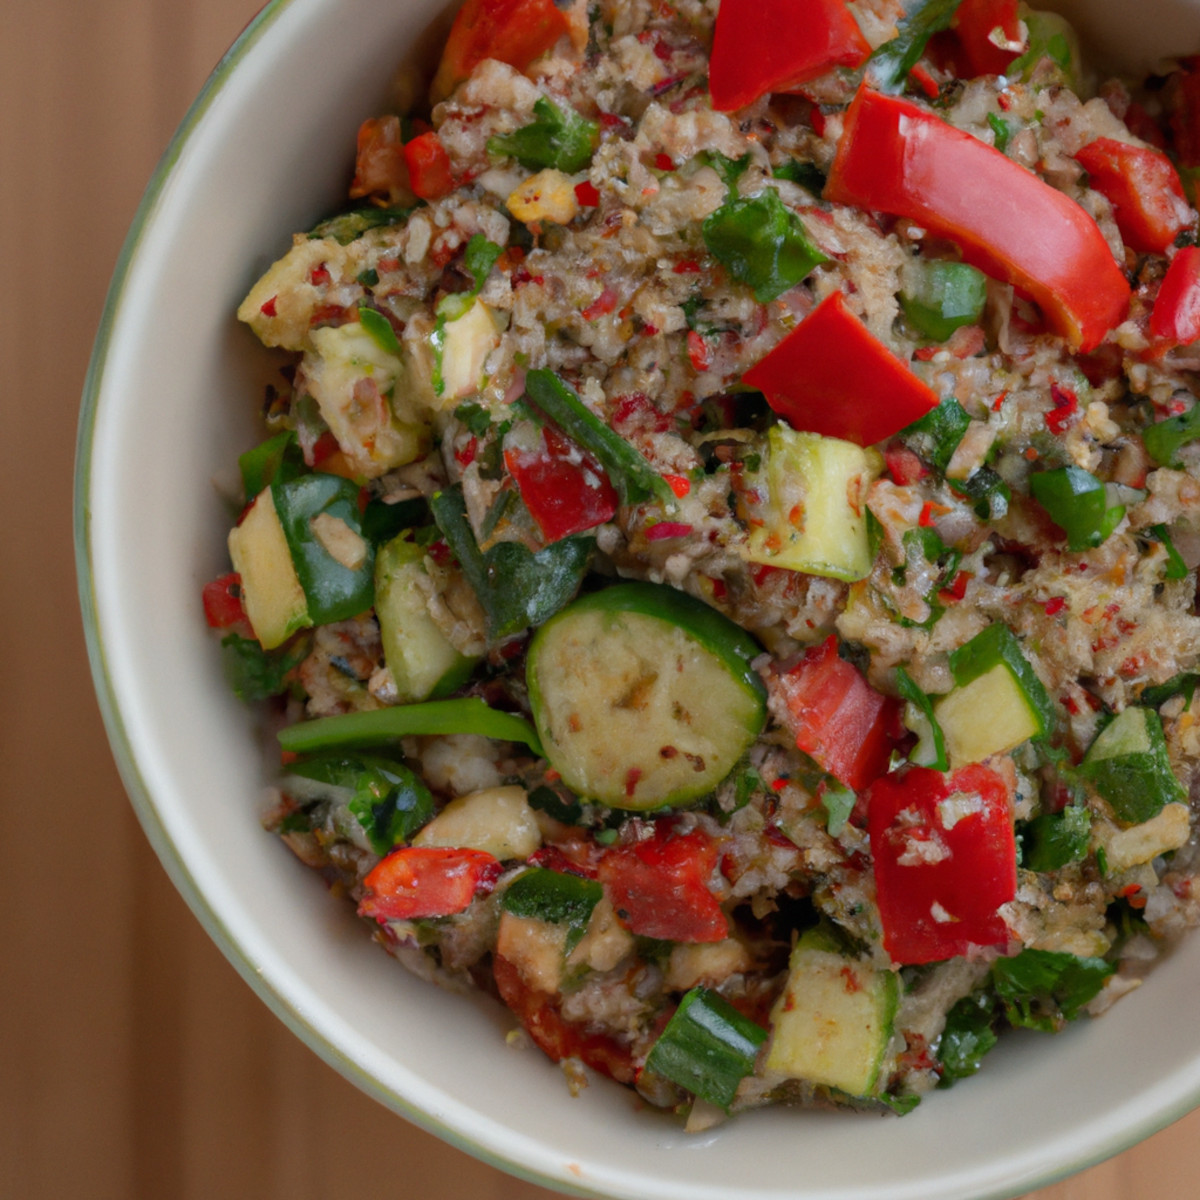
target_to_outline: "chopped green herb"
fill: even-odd
[[[489,240],[483,234],[475,233],[469,241],[464,254],[464,266],[475,281],[475,293],[482,288],[492,268],[503,251],[503,247]]]
[[[822,195],[826,182],[826,176],[815,164],[796,159],[789,159],[773,168],[772,177],[789,181],[804,187],[818,197]]]
[[[836,838],[844,831],[857,801],[857,796],[855,791],[831,779],[822,784],[819,790],[819,797],[826,814],[826,828],[830,836]]]
[[[1052,872],[1071,862],[1081,861],[1088,854],[1091,826],[1091,815],[1087,808],[1077,805],[1069,805],[1058,813],[1043,813],[1025,825],[1023,847],[1023,864],[1027,869],[1037,872]]]
[[[901,432],[901,436],[911,449],[927,461],[940,472],[944,471],[971,422],[970,417],[953,396],[944,399],[939,405]]]
[[[492,418],[489,410],[474,402],[468,401],[460,404],[454,409],[454,416],[471,434],[478,438],[485,437],[490,431],[492,424]]]
[[[930,38],[936,33],[948,29],[961,0],[916,0],[906,5],[905,16],[898,22],[898,35],[876,48],[868,62],[867,72],[875,87],[880,91],[897,92],[903,90],[910,72],[920,59]]]
[[[358,310],[358,318],[364,330],[381,350],[396,357],[401,357],[402,351],[394,330],[389,320],[377,310],[361,305]]]
[[[404,223],[421,204],[406,207],[378,208],[372,207],[353,210],[330,217],[316,225],[307,235],[308,239],[332,238],[340,244],[345,245],[357,239],[370,229]]]
[[[1167,556],[1167,564],[1164,570],[1164,578],[1168,580],[1179,580],[1187,577],[1189,569],[1176,548],[1166,525],[1158,524],[1149,529],[1149,533],[1164,546]]]
[[[1098,993],[1115,968],[1103,959],[1094,957],[1079,957],[1066,953],[1027,948],[1014,957],[997,959],[992,968],[993,983],[1008,1021],[1013,1026],[1053,1032],[1080,1015],[1083,1009]]]
[[[287,689],[287,677],[307,656],[310,646],[309,640],[303,639],[271,651],[264,651],[257,641],[229,633],[221,642],[226,677],[234,693],[243,701],[254,703],[282,693]]]
[[[751,155],[748,151],[735,161],[719,151],[710,149],[701,152],[697,157],[699,161],[713,168],[718,174],[729,190],[730,196],[735,195],[738,181],[751,163]]]
[[[600,882],[572,874],[535,866],[521,874],[505,891],[502,903],[505,911],[519,917],[530,918],[553,924],[568,926],[565,953],[569,955],[583,937],[595,906],[604,894]]]
[[[1182,447],[1200,437],[1200,404],[1196,404],[1188,411],[1152,425],[1143,431],[1143,441],[1146,451],[1154,462],[1161,466],[1176,467],[1180,466],[1179,452]]]
[[[579,171],[590,162],[599,130],[597,123],[583,117],[572,107],[561,108],[544,95],[534,103],[534,121],[506,135],[493,136],[488,140],[487,150],[490,155],[512,157],[528,169],[556,168],[570,174]]]
[[[998,1036],[995,1030],[995,1003],[990,991],[979,990],[957,1001],[949,1010],[937,1051],[943,1071],[938,1086],[946,1087],[977,1072],[985,1055],[997,1044]]]
[[[911,762],[940,771],[948,769],[943,733],[934,713],[933,701],[915,682],[904,668],[896,667],[897,690],[906,702],[905,722],[909,729],[918,734],[918,742],[908,757]]]
[[[1002,153],[1006,152],[1012,133],[1009,123],[995,113],[989,113],[987,117],[988,123],[994,133],[994,147]]]

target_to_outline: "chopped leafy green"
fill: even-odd
[[[1088,809],[1077,805],[1069,805],[1057,813],[1043,813],[1025,825],[1023,840],[1023,864],[1027,869],[1037,872],[1049,872],[1057,870],[1068,863],[1082,860],[1088,853],[1092,818]]]
[[[298,441],[294,432],[287,430],[272,437],[240,455],[238,461],[246,500],[251,500],[273,481],[285,482],[304,472],[306,468]]]
[[[599,130],[597,123],[583,117],[572,107],[561,108],[544,95],[534,103],[534,121],[508,134],[494,136],[487,141],[488,154],[512,157],[529,169],[557,168],[569,174],[579,171],[590,162]]]
[[[1176,695],[1182,695],[1185,699],[1185,709],[1190,709],[1197,684],[1200,683],[1200,674],[1192,672],[1181,672],[1164,683],[1145,688],[1141,694],[1139,702],[1148,706],[1157,708]]]
[[[553,788],[544,785],[534,789],[529,793],[528,802],[533,809],[545,813],[561,823],[569,825],[580,825],[584,819],[581,805],[574,799],[568,801]]]
[[[492,268],[503,251],[503,247],[489,240],[482,233],[476,233],[471,238],[464,253],[464,266],[475,282],[475,291],[478,292],[483,286]]]
[[[989,113],[987,117],[988,123],[994,133],[994,147],[1002,153],[1006,152],[1012,133],[1009,123],[995,113]]]
[[[595,906],[604,894],[600,882],[576,875],[540,867],[533,867],[522,874],[506,889],[503,899],[503,910],[517,916],[567,926],[566,954],[570,954],[583,937]]]
[[[483,406],[470,401],[459,404],[455,409],[454,414],[455,418],[477,438],[486,436],[491,428],[492,422],[491,414]]]
[[[876,48],[868,62],[867,73],[877,90],[888,92],[898,92],[903,90],[910,72],[920,59],[930,38],[936,33],[948,28],[961,0],[917,0],[907,4],[905,16],[898,22],[898,35]]]
[[[592,540],[584,537],[565,537],[534,553],[518,542],[500,542],[481,552],[468,519],[460,489],[438,492],[431,500],[432,515],[487,615],[489,637],[496,641],[531,626],[541,625],[575,596],[586,572],[592,552]]]
[[[1179,452],[1182,447],[1200,437],[1200,404],[1196,404],[1188,411],[1152,425],[1143,431],[1143,440],[1146,451],[1154,462],[1161,466],[1176,467],[1180,465]]]
[[[332,238],[342,245],[346,245],[360,237],[370,229],[404,223],[419,205],[403,207],[362,208],[335,215],[322,221],[307,233],[308,239]]]
[[[939,1086],[946,1087],[977,1072],[985,1055],[997,1044],[998,1036],[994,1028],[995,1018],[995,1003],[991,992],[979,990],[957,1001],[948,1012],[944,1029],[936,1051],[943,1069]]]
[[[898,667],[896,671],[897,688],[902,698],[916,710],[916,718],[909,728],[918,733],[918,743],[910,755],[910,761],[940,771],[948,769],[943,733],[934,713],[932,700],[916,683],[904,668]],[[919,725],[920,729],[914,729],[914,725]],[[906,724],[910,717],[906,714]]]
[[[913,451],[922,457],[940,472],[944,472],[954,452],[970,425],[971,419],[956,399],[951,396],[945,398],[940,404],[901,432],[901,436]]]
[[[402,353],[396,334],[389,320],[380,312],[361,304],[358,310],[359,321],[363,329],[381,350],[396,357],[400,357]]]
[[[362,514],[361,523],[361,534],[367,542],[377,547],[404,531],[426,523],[429,518],[428,503],[422,496],[392,502],[376,497],[369,500]]]
[[[271,651],[265,651],[256,640],[231,633],[222,639],[223,660],[226,676],[234,693],[243,701],[254,703],[282,693],[287,689],[287,676],[306,658],[310,644],[305,638]]]
[[[735,194],[738,181],[751,163],[751,155],[748,151],[735,161],[717,150],[710,149],[701,152],[698,159],[715,170],[726,185],[731,196]]]
[[[996,521],[1007,514],[1011,500],[1011,490],[1007,482],[994,470],[987,466],[982,466],[967,479],[951,481],[950,486],[955,493],[974,501],[974,510],[982,519]]]
[[[664,479],[634,447],[587,409],[575,392],[549,370],[540,369],[527,372],[525,397],[533,406],[557,425],[567,436],[594,455],[604,469],[623,504],[635,504],[657,498],[670,511],[676,507],[674,494]]]
[[[1166,524],[1157,524],[1150,528],[1147,532],[1163,545],[1167,554],[1167,565],[1164,571],[1164,578],[1168,580],[1179,580],[1187,577],[1188,568],[1175,546]]]
[[[826,184],[826,175],[813,163],[791,158],[772,169],[773,178],[783,179],[795,183],[804,187],[815,195],[820,196]]]
[[[997,959],[992,968],[992,978],[996,993],[1004,1008],[1005,1015],[1010,1025],[1052,1032],[1057,1030],[1066,1022],[1076,1019],[1085,1007],[1098,993],[1115,968],[1103,959],[1094,957],[1080,957],[1066,953],[1027,948],[1014,957]]]
[[[783,204],[776,189],[767,188],[753,197],[730,199],[706,218],[702,225],[702,234],[709,252],[723,265],[734,279],[751,287],[759,303],[770,301],[804,280],[817,266],[830,260],[813,246],[799,216]]]

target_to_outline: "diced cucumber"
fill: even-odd
[[[645,583],[615,584],[575,602],[544,625],[531,641],[527,663],[530,704],[545,753],[566,784],[580,795],[621,809],[642,810],[685,804],[711,791],[730,771],[761,730],[765,720],[765,688],[750,664],[761,650],[748,634],[705,604],[670,587]]]
[[[1133,706],[1125,709],[1099,734],[1085,755],[1080,771],[1109,804],[1118,820],[1130,824],[1137,824],[1155,817],[1166,803],[1186,800],[1187,793],[1171,768],[1160,718],[1155,709]]]
[[[228,547],[234,570],[241,576],[243,603],[251,627],[264,649],[272,649],[280,645],[297,630],[311,624],[305,594],[293,563],[289,546],[276,510],[272,493],[269,488],[261,492],[238,524],[229,534]]]
[[[375,566],[375,609],[380,628],[385,660],[395,683],[400,701],[405,703],[448,695],[463,685],[469,676],[476,660],[460,654],[447,639],[430,614],[420,579],[425,575],[423,550],[406,531],[378,549]]]
[[[740,1013],[717,993],[705,987],[695,987],[686,994],[651,1050],[646,1063],[648,1070],[674,1082],[703,1100],[727,1109],[734,1100],[740,1081],[753,1071],[757,1054],[768,1034],[761,1027]]]
[[[1013,633],[1003,624],[993,624],[950,655],[950,666],[958,686],[936,703],[934,713],[943,733],[948,760],[952,769],[1009,751],[1028,739],[1045,735],[1053,725],[1054,711],[1044,686],[1025,658]]]
[[[765,524],[752,530],[746,556],[752,562],[848,581],[866,578],[872,565],[866,506],[867,488],[882,470],[878,453],[843,440],[795,430],[778,423],[769,430],[766,478],[768,495]]]
[[[535,813],[528,803],[525,789],[517,784],[490,788],[452,799],[413,839],[413,845],[467,848],[485,851],[501,861],[526,858],[541,846],[542,840]]]
[[[853,1096],[870,1096],[876,1088],[893,1027],[899,999],[899,979],[893,971],[876,969],[869,961],[847,956],[825,930],[818,928],[802,934],[791,954],[788,979],[771,1015],[772,1038],[766,1062],[767,1070],[811,1083],[832,1087]]]

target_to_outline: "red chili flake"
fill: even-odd
[[[688,495],[691,489],[691,482],[684,476],[673,474],[665,474],[663,477],[677,498],[682,498]]]
[[[396,256],[390,255],[382,258],[378,261],[377,269],[381,274],[392,273],[400,270],[401,264],[400,259]]]
[[[281,765],[285,766],[295,762],[300,756],[298,752],[281,749],[280,756]]]
[[[1167,411],[1170,416],[1176,416],[1181,415],[1186,409],[1186,405],[1182,398],[1174,398],[1167,406]]]
[[[922,527],[931,527],[933,524],[934,502],[928,500],[923,506],[919,518],[919,525]]]
[[[698,372],[707,372],[711,365],[711,354],[709,346],[705,338],[695,330],[689,330],[687,337],[687,349],[688,357],[694,370]]]
[[[771,789],[777,793],[782,792],[786,787],[789,781],[787,777],[779,777],[770,782]]]
[[[1024,452],[1024,457],[1029,461],[1035,461],[1039,458],[1039,454],[1036,448],[1032,446],[1028,446]]]
[[[929,473],[925,465],[913,451],[902,445],[895,445],[885,450],[884,457],[888,471],[893,481],[899,486],[911,486]]]
[[[459,466],[463,468],[467,467],[475,460],[478,447],[477,437],[471,436],[463,448],[454,451],[454,457]]]
[[[688,536],[692,531],[694,527],[690,524],[675,522],[660,522],[645,529],[645,536],[648,541],[668,540]]]
[[[1078,410],[1078,401],[1074,392],[1053,382],[1050,388],[1054,409],[1045,415],[1044,420],[1048,429],[1057,434],[1061,434],[1071,425]]]
[[[955,603],[963,599],[969,582],[972,577],[972,573],[965,571],[959,571],[950,586],[939,591],[938,595],[943,604]]]
[[[576,185],[574,190],[577,201],[581,207],[597,207],[601,201],[598,189],[589,181],[585,180]]]
[[[761,587],[766,580],[783,569],[764,564],[756,568],[752,573],[752,578],[755,585]]]
[[[675,170],[675,163],[671,156],[661,152],[655,155],[654,160],[655,168],[661,171],[668,172]]]
[[[277,296],[273,296],[260,306],[260,313],[265,316],[271,318],[275,317],[277,314],[276,304]]]
[[[693,259],[685,259],[677,262],[673,268],[673,272],[677,274],[684,274],[699,273],[702,269],[700,263]]]
[[[1073,698],[1069,695],[1062,698],[1063,705],[1072,716],[1079,714],[1079,706]]]
[[[547,782],[555,782],[561,779],[560,773],[555,768],[548,768],[544,774],[544,780]]]
[[[727,585],[723,579],[715,577],[708,577],[712,587],[714,599],[721,601],[725,599],[727,595]]]
[[[674,49],[659,38],[655,43],[653,49],[654,54],[662,61],[666,62],[670,60],[674,53]]]
[[[997,96],[997,103],[1002,111],[1009,111],[1012,103],[1011,98],[1007,93],[1002,91]]]
[[[839,973],[844,981],[845,990],[849,993],[855,993],[862,990],[862,985],[859,977],[852,967],[846,965],[841,968]]]
[[[618,298],[617,294],[611,287],[605,286],[597,300],[583,310],[582,315],[586,321],[593,321],[600,316],[610,314],[616,307]]]
[[[655,336],[660,332],[657,326],[647,323],[642,326],[642,331],[645,336]]]
[[[1057,596],[1045,601],[1043,606],[1045,613],[1049,616],[1053,616],[1064,610],[1067,604],[1065,597]]]
[[[991,404],[992,411],[999,412],[1007,396],[1007,390],[1000,393]]]
[[[924,362],[929,361],[943,348],[937,345],[930,345],[932,346],[920,347],[913,353],[916,360]]]
[[[635,767],[630,767],[626,773],[624,785],[624,793],[627,798],[632,797],[642,776],[642,769]]]
[[[629,123],[626,117],[615,114],[601,111],[598,115],[599,122],[602,128],[610,129],[624,126]]]
[[[309,276],[309,282],[316,287],[328,285],[331,281],[331,276],[326,264],[322,263],[314,267]]]
[[[427,548],[428,555],[439,565],[447,563],[452,557],[448,544],[444,540],[440,539],[430,544]]]

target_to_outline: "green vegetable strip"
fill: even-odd
[[[767,1036],[766,1031],[742,1015],[718,994],[704,987],[697,987],[687,993],[648,1056],[647,1069],[676,1083],[706,1101],[727,1109],[734,1099],[741,1080],[753,1070],[757,1053]]]
[[[283,751],[302,753],[380,745],[413,735],[474,734],[498,740],[520,742],[541,758],[543,751],[538,736],[530,723],[519,716],[490,708],[482,699],[471,697],[402,705],[364,712],[356,712],[298,723],[279,731],[278,740]]]
[[[540,369],[527,372],[525,397],[569,437],[596,457],[625,505],[657,499],[670,511],[675,510],[675,497],[668,484],[641,454],[589,410],[574,392],[551,371]]]
[[[565,953],[569,955],[583,937],[593,910],[603,895],[603,888],[599,882],[563,872],[535,867],[520,875],[504,892],[503,909],[517,916],[568,926]]]
[[[1200,437],[1200,403],[1187,412],[1150,426],[1143,433],[1143,440],[1146,451],[1157,465],[1175,467],[1180,466],[1179,450],[1186,444]]]
[[[1110,536],[1126,512],[1124,504],[1109,504],[1108,490],[1102,481],[1082,468],[1069,466],[1052,470],[1034,473],[1030,478],[1030,491],[1052,519],[1067,535],[1069,551],[1079,551],[1099,546]]]
[[[948,29],[961,0],[917,0],[906,5],[906,13],[899,23],[897,36],[882,44],[873,53],[867,65],[868,76],[878,91],[899,92],[904,88],[909,73],[921,57],[930,38],[936,33]]]
[[[897,687],[902,698],[916,706],[928,723],[934,756],[931,761],[919,764],[940,771],[946,771],[948,766],[943,733],[934,713],[933,703],[930,698],[915,682],[903,668],[896,668]]]

